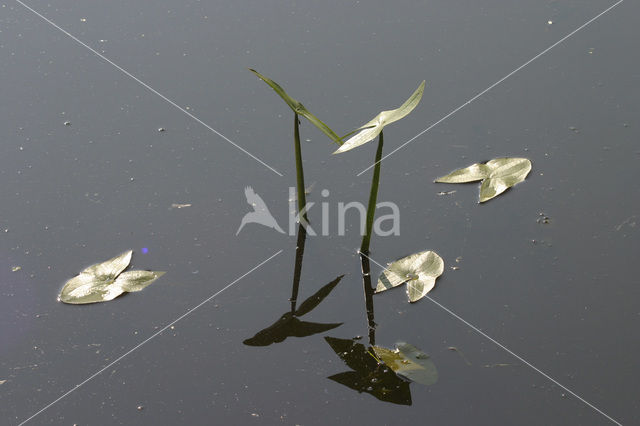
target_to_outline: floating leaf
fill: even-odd
[[[282,87],[272,80],[262,75],[254,69],[248,69],[252,72],[272,88],[288,105],[295,113],[306,118],[333,141],[339,145],[342,144],[342,140],[334,131],[304,107],[304,105],[287,94]]]
[[[387,269],[383,271],[379,277],[375,293],[379,293],[407,282],[407,293],[410,302],[414,302],[425,296],[435,285],[435,281],[444,272],[444,262],[440,256],[432,251],[423,251],[403,258],[391,263]]]
[[[406,378],[414,382],[426,385],[431,385],[437,382],[438,376],[437,370],[434,363],[431,361],[429,356],[414,346],[403,342],[396,343],[396,349],[392,350],[377,346],[372,346],[378,358],[382,361],[398,375]]]
[[[83,270],[80,274],[66,282],[58,298],[61,302],[72,304],[84,304],[108,301],[113,299],[125,292],[139,291],[164,274],[164,272],[140,271],[133,271],[123,272],[130,262],[133,251],[129,250],[120,255],[101,263],[93,265]]]
[[[507,189],[525,180],[532,167],[530,160],[523,158],[497,158],[484,163],[477,163],[465,168],[457,170],[445,176],[439,178],[434,182],[443,183],[464,183],[483,180],[480,189],[479,201],[480,203],[490,200],[503,192]]]
[[[120,274],[115,281],[114,285],[121,287],[126,292],[136,292],[141,290],[166,273],[159,270],[159,272],[140,270],[135,271],[127,271]]]
[[[411,96],[398,108],[394,110],[380,112],[377,116],[357,130],[362,130],[343,143],[339,148],[333,154],[345,152],[364,144],[374,139],[378,136],[385,126],[403,118],[407,115],[417,106],[421,99],[425,88],[425,81],[423,81]]]
[[[530,160],[522,158],[505,158],[493,160],[487,163],[493,169],[487,179],[483,181],[480,190],[480,202],[484,202],[500,194],[509,188],[525,180],[532,167]]]
[[[120,255],[101,263],[90,266],[83,270],[81,274],[86,274],[94,276],[101,280],[115,280],[117,276],[129,266],[133,251],[129,250]]]
[[[468,167],[457,170],[447,175],[437,179],[435,182],[440,183],[465,183],[472,182],[484,179],[488,177],[490,173],[490,168],[485,164],[477,163]]]

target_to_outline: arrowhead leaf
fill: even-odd
[[[264,76],[255,70],[250,68],[249,70],[271,87],[287,104],[293,111],[293,112],[306,118],[333,141],[339,145],[342,144],[341,138],[329,127],[304,107],[304,105],[287,94],[282,87],[272,80]]]
[[[464,183],[482,180],[480,189],[479,202],[482,203],[491,199],[502,193],[507,189],[525,180],[532,167],[531,161],[524,158],[497,158],[484,163],[477,163],[465,168],[459,169],[435,180],[438,183]]]
[[[84,304],[110,301],[125,292],[138,291],[150,284],[165,273],[164,272],[134,271],[122,272],[130,263],[132,251],[128,250],[120,255],[101,263],[93,265],[85,269],[78,275],[65,283],[58,298],[62,302],[70,304]]]
[[[334,154],[345,152],[364,144],[376,138],[386,125],[390,124],[403,118],[415,109],[422,98],[425,86],[425,81],[424,80],[414,92],[400,107],[394,110],[384,111],[381,112],[369,122],[357,129],[361,131],[353,136],[342,144],[339,149],[334,152]]]
[[[434,288],[436,279],[444,272],[444,262],[441,257],[432,251],[423,251],[403,258],[391,263],[387,269],[380,274],[375,292],[376,294],[407,282],[407,294],[410,302],[415,302],[426,295],[430,291]]]

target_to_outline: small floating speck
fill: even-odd
[[[85,18],[81,18],[80,20],[81,22],[85,22],[88,20]]]
[[[579,131],[579,129],[578,128],[574,126],[570,126],[569,129],[570,130],[576,133],[580,132]]]
[[[550,25],[554,24],[553,23],[553,21],[552,20],[548,20],[547,24]]]
[[[22,269],[21,266],[13,266],[11,269],[12,272],[16,272]]]
[[[140,411],[142,411],[144,408],[144,406],[140,405],[138,407],[137,405],[137,410]]]
[[[64,124],[66,126],[70,126],[71,124],[71,122],[69,121],[65,121]]]

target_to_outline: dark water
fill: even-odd
[[[345,133],[382,110],[397,107],[424,78],[428,82],[422,102],[411,115],[385,130],[385,153],[393,150],[610,6],[612,2],[395,2],[219,2],[178,1],[32,2],[27,4],[284,175],[278,176],[18,3],[6,0],[0,8],[0,180],[0,408],[4,424],[19,424],[81,383],[79,388],[32,419],[28,424],[454,424],[608,424],[609,419],[427,299],[410,306],[402,289],[375,296],[376,344],[388,347],[402,339],[429,353],[440,377],[433,386],[410,385],[411,405],[384,402],[327,378],[349,370],[323,337],[367,340],[367,322],[360,272],[358,222],[350,216],[346,236],[337,236],[337,202],[367,201],[371,172],[355,176],[374,160],[374,143],[335,157],[328,139],[304,120],[302,132],[306,182],[318,182],[307,200],[317,202],[309,216],[319,222],[322,201],[330,207],[330,236],[307,237],[299,287],[300,303],[341,274],[343,279],[304,321],[343,324],[329,331],[259,347],[242,344],[289,311],[297,239],[254,224],[234,235],[248,208],[242,191],[250,185],[262,196],[282,227],[287,229],[288,187],[295,185],[291,112],[269,88],[245,70],[250,66],[276,80],[339,133]],[[628,425],[638,421],[640,294],[635,263],[640,251],[640,174],[638,5],[627,0],[384,161],[379,201],[394,201],[401,209],[401,235],[373,238],[371,256],[381,264],[420,250],[436,250],[447,267],[431,297],[617,421]],[[109,258],[133,248],[135,268],[168,271],[148,289],[104,304],[72,306],[55,302],[62,283],[90,264]],[[485,205],[477,205],[477,185],[436,185],[431,182],[452,169],[501,156],[525,156],[534,166],[526,182]],[[280,254],[86,383],[87,379],[281,249]],[[372,264],[374,278],[382,270]]]

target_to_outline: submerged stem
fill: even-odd
[[[297,188],[298,212],[300,215],[301,223],[303,223],[303,218],[306,222],[307,217],[305,209],[306,203],[306,198],[304,180],[304,176],[302,160],[301,148],[299,130],[299,117],[297,113],[294,113],[294,138],[295,156],[296,166]]]
[[[377,151],[376,153],[374,171],[371,186],[366,219],[366,227],[365,234],[363,237],[360,252],[368,255],[375,213],[380,177],[381,162],[383,147],[383,132],[381,131],[379,135]]]

